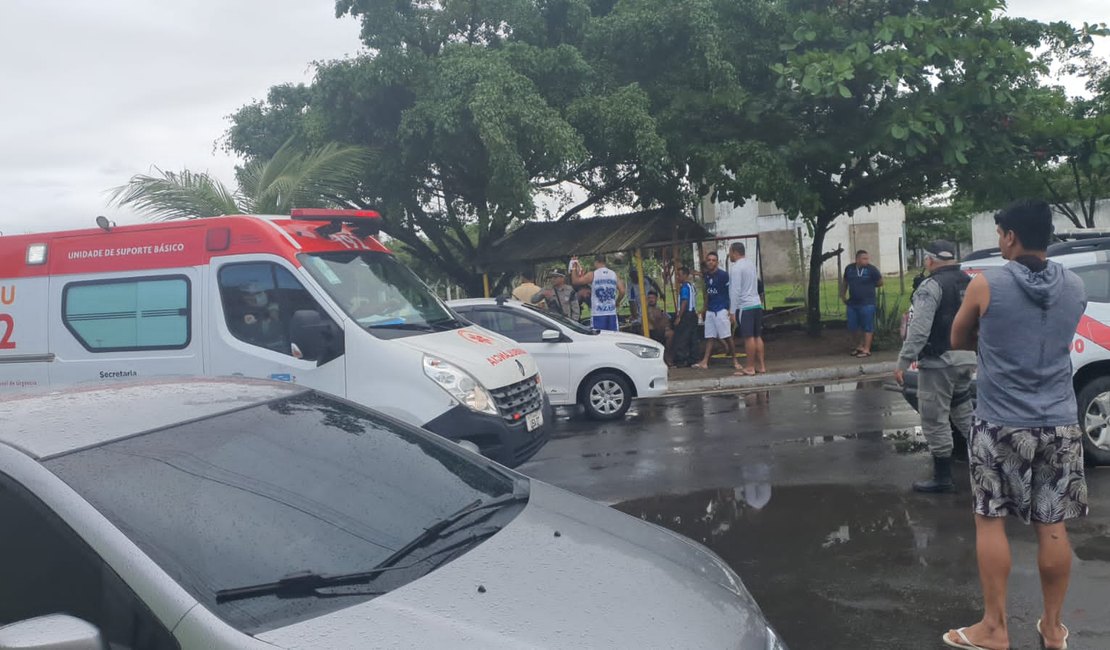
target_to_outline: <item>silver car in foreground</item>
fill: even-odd
[[[406,647],[437,648],[783,648],[736,574],[709,550],[679,535],[503,468],[446,440],[343,401],[290,385],[206,379],[123,385],[0,400],[0,647],[92,649],[327,648]]]

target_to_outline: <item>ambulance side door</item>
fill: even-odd
[[[345,356],[340,355],[323,363],[295,357],[291,337],[291,319],[297,311],[314,310],[338,330],[342,321],[312,284],[303,282],[300,272],[286,260],[274,255],[241,255],[211,259],[208,282],[211,310],[208,329],[207,365],[212,376],[241,376],[303,384],[341,397],[346,395]]]
[[[59,275],[50,277],[50,341],[55,360],[49,365],[51,384],[58,385],[88,382],[132,381],[161,376],[198,376],[204,373],[201,330],[205,312],[197,268],[179,268],[119,272],[90,275]]]

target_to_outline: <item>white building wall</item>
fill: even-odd
[[[996,211],[977,213],[971,217],[972,245],[974,250],[996,248],[998,238],[994,218]],[[1095,224],[1097,229],[1110,229],[1110,199],[1104,199],[1096,203]],[[1054,214],[1054,225],[1058,233],[1076,230],[1075,225],[1063,215]]]
[[[878,224],[878,250],[870,250],[872,262],[884,272],[890,274],[897,273],[899,268],[899,243],[904,234],[905,206],[896,202],[859,210],[851,216],[842,215],[836,219],[832,228],[825,237],[825,251],[836,249],[838,245],[844,248],[843,264],[847,266],[853,260],[855,251],[862,246],[863,237],[855,234],[852,225]],[[743,205],[720,202],[703,202],[704,221],[718,237],[735,237],[779,230],[797,231],[801,227],[806,258],[804,262],[807,267],[812,241],[802,220],[790,219],[771,204],[750,200]],[[835,259],[826,262],[823,272],[828,277],[836,277],[837,267]]]

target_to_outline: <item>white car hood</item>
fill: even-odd
[[[472,375],[486,388],[499,388],[516,383],[536,374],[538,369],[534,360],[517,342],[476,326],[471,325],[460,329],[402,338],[395,341],[423,353],[440,358],[458,366]]]
[[[260,635],[256,638],[283,648],[352,648],[356,647],[469,648],[614,648],[619,647],[772,648],[763,616],[738,579],[717,557],[683,537],[534,480],[529,504],[505,529],[459,558],[406,586],[371,601]]]
[[[629,343],[664,348],[656,341],[638,334],[623,332],[601,331],[596,336],[597,339],[609,342],[618,343]]]

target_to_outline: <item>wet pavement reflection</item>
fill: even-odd
[[[834,387],[799,388],[742,395],[707,395],[640,403],[626,420],[599,425],[573,416],[560,421],[558,435],[523,472],[614,505],[617,509],[678,531],[712,548],[737,571],[791,648],[940,648],[939,637],[946,628],[971,624],[980,612],[966,464],[957,465],[958,494],[934,496],[914,494],[908,484],[927,471],[928,457],[915,415],[897,395],[870,384],[844,384]],[[1102,504],[1110,504],[1110,470],[1092,470],[1088,476],[1093,515],[1071,527],[1076,559],[1065,619],[1073,629],[1072,648],[1110,648],[1110,519]],[[1034,531],[1015,522],[1010,525],[1014,560],[1010,604],[1013,648],[1039,648],[1033,627],[1040,611]]]

